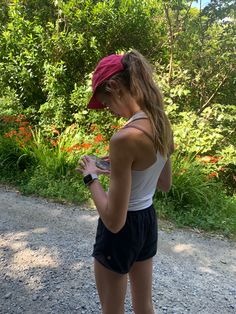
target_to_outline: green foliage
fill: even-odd
[[[106,55],[135,48],[145,55],[154,65],[155,79],[163,91],[166,108],[173,126],[176,149],[173,159],[174,178],[172,190],[166,195],[158,193],[156,200],[161,209],[161,214],[183,224],[235,232],[235,164],[236,127],[235,86],[235,10],[231,1],[211,1],[201,12],[195,8],[190,8],[190,1],[115,0],[109,1],[80,0],[56,1],[47,0],[11,1],[2,0],[0,11],[0,106],[0,172],[2,181],[18,184],[25,193],[37,193],[44,196],[79,202],[89,197],[74,169],[79,158],[84,154],[94,154],[102,156],[108,153],[108,141],[116,129],[123,125],[124,120],[113,117],[108,111],[91,111],[86,108],[91,94],[91,73],[100,58]],[[107,187],[107,178],[102,178],[103,186]],[[226,22],[222,21],[222,17],[231,17]]]
[[[206,117],[206,115],[198,116],[193,112],[181,112],[179,115],[179,119],[178,123],[172,127],[174,128],[175,140],[177,147],[181,152],[202,154],[211,152],[215,150],[215,147],[219,146],[220,141],[222,141],[223,137],[221,134],[220,129],[211,127],[211,126]]]
[[[20,104],[20,103],[19,99],[15,90],[13,90],[8,86],[2,93],[1,97],[0,98],[0,109],[1,115],[6,116],[15,116],[22,113],[23,112],[23,108]]]
[[[70,100],[73,96],[75,89],[85,86],[85,76],[93,70],[95,65],[101,57],[121,49],[126,50],[133,46],[143,52],[149,53],[156,35],[154,29],[151,17],[151,7],[145,2],[139,0],[135,1],[77,1],[73,0],[52,2],[45,0],[43,1],[18,1],[13,4],[4,6],[7,18],[3,17],[4,25],[0,42],[0,87],[1,85],[0,97],[5,97],[6,93],[5,89],[9,88],[15,92],[17,100],[27,116],[37,124],[47,128],[51,123],[61,129],[65,128],[72,120],[73,115],[82,109],[71,105]]]
[[[175,153],[172,159],[173,165],[173,182],[171,190],[165,197],[173,199],[176,209],[181,211],[185,211],[192,207],[198,207],[209,208],[212,203],[212,191],[216,190],[217,184],[212,180],[208,180],[205,175],[203,171],[203,166],[190,155],[188,156],[183,156],[179,153]]]
[[[221,183],[205,173],[204,165],[190,155],[188,156],[181,156],[181,154],[175,153],[173,157],[173,183],[170,192],[167,194],[160,192],[156,193],[155,200],[155,205],[159,212],[160,216],[173,220],[177,225],[182,226],[186,225],[200,228],[206,230],[216,230],[224,232],[226,236],[236,232],[236,213],[235,211],[236,201],[235,197],[228,197],[225,192]]]
[[[83,203],[89,199],[89,191],[83,185],[80,178],[74,174],[67,174],[59,177],[48,171],[46,168],[40,166],[35,168],[24,184],[20,186],[21,191],[26,194],[35,194],[52,199],[56,199],[58,201],[67,201],[79,204]]]

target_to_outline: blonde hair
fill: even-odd
[[[170,122],[164,110],[163,96],[159,88],[153,80],[153,72],[151,66],[141,53],[133,49],[131,52],[125,54],[122,60],[124,66],[124,70],[114,75],[103,83],[99,90],[109,91],[107,84],[111,79],[120,82],[129,91],[136,101],[137,103],[150,119],[153,131],[155,148],[164,156],[168,156],[172,150],[173,152],[173,136]]]

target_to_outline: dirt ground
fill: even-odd
[[[100,307],[95,285],[93,270],[93,260],[91,256],[98,215],[94,209],[54,203],[41,198],[23,196],[18,191],[5,187],[0,187],[0,314],[23,313],[100,313]],[[161,221],[160,224],[158,253],[154,259],[153,290],[153,299],[157,313],[171,313],[175,314],[190,313],[221,314],[236,313],[236,243],[219,236],[211,236],[190,230],[179,230]],[[128,289],[126,305],[126,313],[133,313]]]

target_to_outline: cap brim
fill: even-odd
[[[87,109],[105,109],[106,107],[100,102],[96,99],[95,95],[93,95],[89,102],[87,107],[89,108]]]

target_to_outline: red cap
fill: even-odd
[[[89,102],[88,107],[90,109],[104,109],[105,107],[104,105],[97,100],[95,96],[95,92],[96,88],[104,82],[104,81],[120,71],[124,70],[124,67],[121,61],[124,55],[120,55],[112,54],[100,60],[93,74],[92,81],[92,89],[93,93],[92,97]]]

